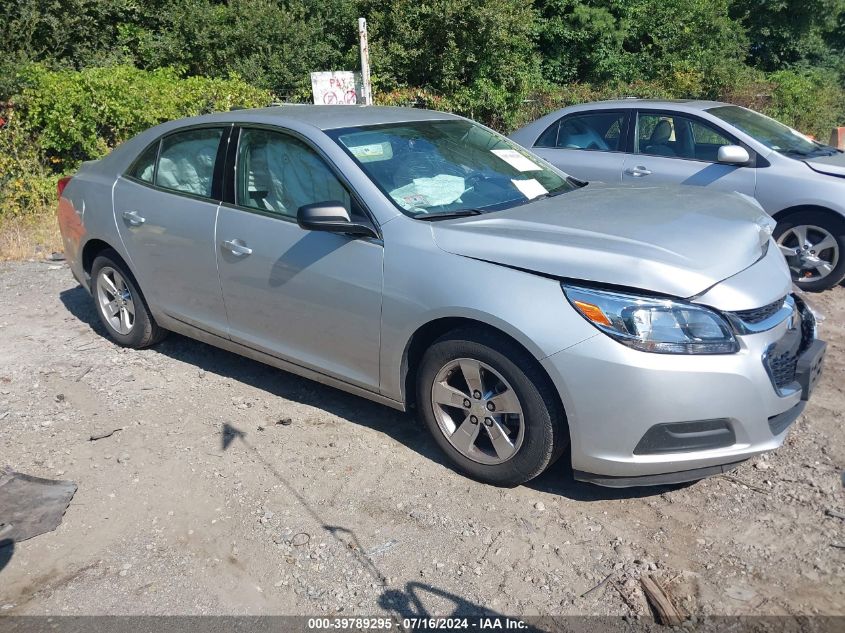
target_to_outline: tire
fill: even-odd
[[[569,441],[568,428],[554,388],[538,363],[521,347],[500,335],[477,329],[462,329],[448,333],[433,343],[423,356],[417,375],[417,402],[420,415],[437,443],[458,470],[477,480],[499,486],[516,486],[537,477],[565,451]],[[472,375],[477,362],[485,394],[474,394],[465,377],[467,367]],[[522,414],[488,412],[487,403],[492,400],[501,410],[520,409]],[[440,402],[452,397],[457,406],[442,406],[435,402],[435,392]],[[461,440],[463,432],[476,434],[474,440]],[[501,429],[507,432],[508,442],[502,443]],[[476,414],[477,424],[471,424],[472,414]],[[498,449],[492,437],[499,437]]]
[[[99,318],[111,338],[119,345],[131,348],[140,349],[156,344],[166,336],[167,331],[157,325],[152,315],[134,277],[118,254],[110,248],[100,253],[93,262],[91,273],[91,291]]]
[[[835,286],[845,280],[845,219],[820,211],[802,211],[788,215],[776,225],[774,236],[785,255],[794,281],[800,289],[815,292],[822,291]],[[801,234],[808,236],[804,243],[806,256],[816,257],[833,264],[829,273],[812,267],[812,263],[802,257],[789,255],[799,246]],[[824,238],[828,238],[826,243],[835,243],[832,247],[817,252],[811,247],[820,243]]]

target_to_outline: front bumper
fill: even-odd
[[[824,349],[814,345],[815,327],[806,327],[814,318],[799,302],[798,319],[786,319],[766,331],[738,336],[741,348],[736,354],[704,356],[653,354],[634,350],[600,334],[545,359],[543,364],[558,388],[567,413],[572,445],[572,463],[576,479],[612,486],[652,485],[689,481],[720,472],[758,454],[780,447],[790,426],[803,410],[802,396],[806,394],[796,376],[797,388],[777,388],[764,360],[775,344],[794,337],[797,328],[802,353],[814,348],[813,383],[817,381]]]

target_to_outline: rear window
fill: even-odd
[[[158,154],[159,143],[158,141],[146,149],[138,158],[127,173],[127,175],[145,182],[153,183],[156,159]]]

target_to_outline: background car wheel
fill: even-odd
[[[565,418],[551,383],[535,360],[519,346],[503,337],[477,330],[458,330],[438,339],[424,354],[417,378],[417,403],[422,417],[437,443],[461,471],[476,479],[496,485],[513,486],[529,481],[541,473],[562,454],[569,440]]]
[[[98,316],[113,340],[123,347],[142,348],[150,346],[162,340],[168,332],[157,325],[151,315],[134,278],[117,253],[112,250],[106,250],[95,258],[92,267],[91,276],[92,294],[94,298]]]
[[[832,287],[845,280],[845,219],[833,217],[825,213],[816,211],[807,211],[789,215],[777,224],[774,235],[777,242],[786,259],[795,282],[802,289],[810,291],[821,291]]]

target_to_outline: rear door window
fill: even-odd
[[[621,111],[604,111],[568,115],[545,131],[538,140],[536,147],[554,147],[562,149],[578,149],[592,151],[622,151],[624,146],[625,113]]]
[[[216,159],[223,132],[223,128],[204,128],[178,132],[165,137],[162,141],[155,178],[155,185],[171,190],[208,198],[212,198],[212,191]]]

